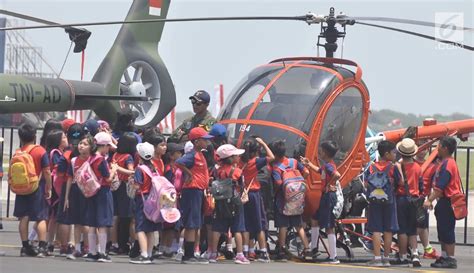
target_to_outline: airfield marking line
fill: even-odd
[[[20,246],[10,245],[6,245],[0,244],[0,247],[9,248],[20,248]]]
[[[387,271],[394,270],[395,269],[389,268],[376,267],[362,266],[357,265],[341,264],[331,264],[313,263],[295,262],[296,264],[309,265],[313,266],[332,267],[351,268],[363,269],[378,270],[389,270]]]

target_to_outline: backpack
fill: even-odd
[[[281,214],[288,216],[300,215],[303,213],[305,204],[305,194],[307,190],[307,186],[305,180],[296,166],[296,159],[289,159],[289,165],[287,166],[281,163],[278,167],[282,170],[282,177],[283,185],[282,183],[283,204],[281,207]]]
[[[41,173],[39,177],[36,173],[36,170],[33,158],[30,153],[34,148],[39,147],[39,145],[31,145],[27,150],[23,151],[20,149],[17,150],[13,156],[10,162],[10,166],[8,174],[8,181],[11,191],[18,195],[28,195],[34,193],[38,188],[40,180]]]
[[[95,195],[99,190],[101,186],[99,180],[95,174],[92,168],[92,164],[97,160],[103,158],[100,156],[96,156],[91,159],[90,158],[82,164],[74,174],[74,180],[85,197],[89,198]],[[77,156],[71,160],[72,167],[74,170],[75,163]]]
[[[61,194],[62,187],[64,180],[65,179],[61,179],[57,178],[57,167],[56,169],[53,165],[53,157],[54,153],[59,153],[62,157],[63,153],[58,149],[55,149],[51,150],[49,155],[51,170],[51,175],[53,183],[53,188],[57,195],[60,196]]]
[[[148,166],[142,165],[138,167],[147,175],[151,178],[151,183],[152,185],[147,199],[145,199],[142,193],[143,203],[143,210],[146,218],[152,222],[157,223],[161,223],[165,222],[169,223],[173,223],[179,220],[180,216],[180,212],[177,208],[177,195],[176,190],[172,183],[167,180],[164,176],[160,176],[157,172],[153,173]]]
[[[215,203],[215,208],[214,212],[217,219],[229,219],[234,217],[238,213],[241,202],[240,197],[235,192],[234,183],[232,179],[235,168],[236,167],[232,167],[228,178],[224,179],[220,179],[214,180],[211,184],[211,194],[214,199]],[[214,177],[218,177],[217,173]]]
[[[392,163],[386,167],[384,171],[380,171],[373,165],[369,167],[375,172],[369,174],[367,181],[368,181],[367,193],[369,202],[373,204],[391,204],[393,201],[391,186],[389,175],[390,171],[392,167]]]

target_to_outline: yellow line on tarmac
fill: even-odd
[[[4,245],[0,244],[0,247],[9,248],[18,248],[21,246],[11,245]]]
[[[316,266],[327,267],[331,267],[350,268],[364,269],[377,270],[393,270],[395,269],[379,267],[374,267],[358,265],[340,264],[329,264],[315,263],[311,263],[295,262],[298,264]]]

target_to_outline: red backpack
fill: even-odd
[[[300,172],[297,168],[297,161],[294,159],[289,159],[289,165],[287,166],[282,163],[277,166],[282,170],[282,179],[283,183],[282,185],[283,203],[281,207],[281,213],[287,216],[301,215],[303,213],[305,204],[305,194],[307,190],[306,182]]]

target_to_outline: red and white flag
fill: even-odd
[[[162,0],[149,0],[149,15],[157,16],[161,16],[161,14]]]
[[[214,116],[217,116],[224,105],[224,88],[223,84],[218,84],[214,86],[215,94],[215,99]]]
[[[166,134],[170,134],[174,131],[175,127],[175,109],[173,109],[170,114],[169,114],[158,124],[158,128],[159,126],[161,132]]]

